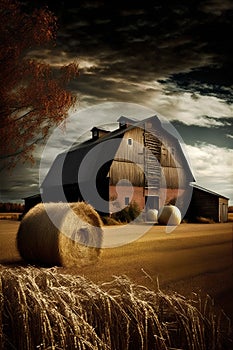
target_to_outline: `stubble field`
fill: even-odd
[[[230,346],[225,341],[229,334],[226,328],[222,329],[233,315],[232,300],[232,223],[220,224],[182,224],[170,233],[166,233],[165,227],[157,225],[149,228],[148,232],[136,241],[119,247],[103,249],[97,265],[80,268],[68,268],[58,267],[54,269],[30,267],[19,256],[16,246],[16,234],[20,222],[4,220],[0,222],[0,268],[7,317],[16,313],[24,315],[24,323],[13,321],[14,334],[3,332],[3,338],[11,341],[12,336],[16,339],[14,344],[17,348],[32,349],[38,345],[40,349],[53,348],[60,346],[81,349],[149,349],[157,344],[158,349],[210,349],[226,349]],[[111,241],[111,236],[114,232],[114,227],[104,227],[104,243]],[[42,322],[41,332],[33,328],[38,322]],[[17,302],[10,313],[12,299]],[[77,329],[80,320],[85,321],[81,328]],[[61,325],[59,330],[53,325],[59,321]],[[223,313],[221,317],[216,316],[221,308]],[[122,337],[122,331],[128,334],[126,338]],[[137,226],[133,225],[131,230],[137,230]],[[151,337],[151,331],[158,335]],[[125,230],[126,235],[133,233]],[[10,348],[9,344],[1,349]],[[25,327],[29,328],[25,336]],[[195,300],[194,304],[188,301]]]
[[[185,295],[195,292],[209,293],[232,317],[233,311],[231,297],[233,291],[232,280],[232,248],[233,224],[230,222],[222,224],[182,224],[169,234],[165,233],[165,227],[157,225],[150,228],[146,234],[136,241],[119,247],[103,249],[99,261],[96,265],[79,268],[60,268],[60,272],[81,275],[88,278],[94,282],[103,282],[110,281],[113,276],[126,275],[135,282],[152,288],[159,281],[161,287],[165,290],[174,290]],[[21,259],[16,247],[16,234],[20,222],[4,220],[0,222],[0,263],[6,265],[26,265]],[[106,227],[109,235],[115,227]]]

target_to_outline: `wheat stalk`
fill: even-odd
[[[49,269],[30,267],[5,268],[0,266],[0,350],[18,349],[33,350],[63,349],[96,350],[149,350],[153,349],[166,350],[178,349],[189,350],[226,350],[230,344],[230,322],[224,313],[215,313],[215,309],[211,298],[207,296],[204,302],[198,294],[195,300],[188,300],[182,296],[175,293],[167,294],[160,290],[158,285],[155,291],[133,283],[125,276],[115,276],[111,282],[98,285],[82,277],[61,273],[62,269],[56,268]]]

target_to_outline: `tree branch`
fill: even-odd
[[[34,145],[41,141],[43,141],[45,138],[45,136],[42,136],[38,138],[29,145],[28,146],[17,151],[11,154],[5,155],[0,155],[0,160],[3,160],[8,158],[15,157],[21,154],[26,151],[27,148],[29,148]]]
[[[16,122],[17,122],[22,119],[28,116],[29,114],[30,116],[30,113],[34,112],[38,109],[35,109],[31,110],[19,117],[15,119],[10,120],[8,123],[1,125],[0,124],[0,128],[4,128],[10,126],[10,125],[15,123]]]

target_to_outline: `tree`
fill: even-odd
[[[36,9],[30,14],[22,11],[19,2],[10,0],[0,0],[0,114],[0,159],[4,159],[5,165],[10,166],[15,165],[18,160],[33,160],[32,152],[36,144],[48,136],[50,128],[62,122],[66,117],[71,107],[74,106],[76,99],[75,95],[69,90],[69,81],[78,75],[78,69],[77,64],[72,63],[59,69],[55,69],[48,64],[42,62],[35,59],[30,58],[29,51],[35,48],[43,48],[55,43],[57,29],[56,18],[46,7],[41,9]]]

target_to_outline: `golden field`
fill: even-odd
[[[22,323],[21,318],[13,321],[17,330],[13,335],[11,331],[3,332],[2,338],[13,339],[15,346],[33,349],[37,343],[40,349],[55,349],[60,348],[93,349],[123,350],[130,349],[150,349],[156,347],[162,349],[207,350],[211,344],[213,350],[228,349],[232,346],[221,341],[229,336],[229,320],[232,316],[232,223],[220,224],[182,224],[169,234],[165,232],[165,227],[157,225],[149,228],[148,232],[136,241],[119,247],[103,249],[98,264],[81,268],[43,268],[31,267],[21,260],[16,248],[15,240],[19,222],[3,220],[0,224],[0,269],[3,286],[3,298],[9,319],[17,310],[19,315],[26,314]],[[42,325],[38,330],[33,328],[34,323]],[[108,233],[114,232],[114,227],[109,227]],[[61,326],[54,327],[59,321]],[[43,314],[48,307],[48,314]],[[134,224],[133,229],[138,229]],[[10,307],[12,300],[14,305]]]

